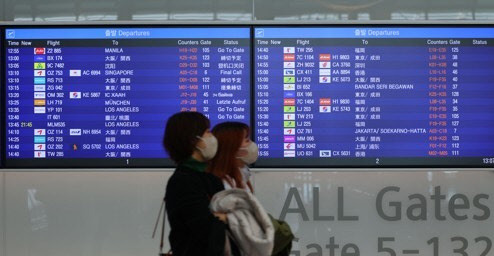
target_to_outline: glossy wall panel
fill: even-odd
[[[41,2],[30,0],[12,1],[14,0],[2,0],[0,1],[5,7],[4,16],[3,20],[12,21],[83,21],[142,20],[252,20],[252,0],[166,0],[162,1],[156,0],[143,0],[138,2],[127,0],[110,0],[106,1],[86,0],[69,0],[65,1],[55,0],[50,0]]]
[[[254,9],[255,17],[259,20],[469,20],[494,19],[493,13],[494,7],[492,1],[460,0],[419,0],[415,1],[399,0],[355,0],[351,1],[341,0],[326,0],[304,1],[294,0],[290,1],[278,0],[270,1],[254,0]]]
[[[334,255],[341,255],[342,248],[349,243],[358,246],[361,255],[378,255],[378,238],[394,238],[395,242],[383,242],[383,246],[388,246],[397,251],[408,249],[420,250],[420,255],[432,255],[433,243],[431,239],[438,238],[438,255],[445,256],[453,255],[452,250],[460,246],[462,242],[451,242],[452,237],[465,238],[468,242],[468,255],[479,255],[485,248],[485,242],[474,240],[480,237],[493,238],[494,223],[491,213],[485,220],[474,220],[474,216],[485,217],[485,209],[494,210],[494,173],[490,171],[435,172],[402,172],[396,169],[384,172],[288,172],[272,171],[255,172],[253,178],[256,195],[268,211],[276,217],[284,216],[299,240],[293,244],[293,255],[307,255],[321,249],[323,255],[331,255],[327,247],[333,237],[334,245],[338,245]],[[5,202],[0,209],[5,209],[6,256],[44,256],[81,255],[88,256],[127,255],[152,255],[158,252],[158,239],[151,240],[151,235],[166,182],[172,172],[6,172]],[[413,194],[422,194],[426,200],[426,220],[409,220],[407,210],[413,205],[417,205],[420,200],[407,198]],[[469,207],[456,209],[454,213],[467,216],[467,220],[454,220],[449,210],[451,198],[460,193],[469,201]],[[401,218],[397,220],[385,220],[378,214],[376,202],[380,194],[386,187],[399,187],[399,192],[390,190],[381,195],[383,215],[392,218],[397,212],[396,203],[401,203]],[[431,197],[439,186],[443,198],[438,205],[440,214],[445,220],[438,220],[436,216],[436,206]],[[476,201],[486,208],[477,206],[474,199],[480,195],[489,196]],[[418,217],[420,211],[416,207],[411,214]]]
[[[171,173],[128,172],[78,173],[48,172],[39,173],[29,172],[8,172],[6,176],[6,202],[0,209],[6,209],[6,248],[6,255],[44,256],[81,255],[153,255],[157,253],[159,243],[158,239],[150,239],[164,192],[164,185]]]
[[[293,255],[305,255],[316,253],[321,249],[324,255],[330,255],[328,247],[332,237],[340,249],[335,249],[335,255],[341,255],[344,245],[353,244],[358,247],[361,255],[388,255],[378,253],[378,243],[381,236],[382,246],[396,251],[398,255],[405,255],[402,250],[418,250],[420,255],[454,255],[452,250],[461,247],[461,242],[450,240],[455,237],[459,240],[464,239],[468,242],[467,251],[469,255],[480,255],[486,248],[482,242],[474,242],[481,237],[486,237],[491,241],[494,224],[490,211],[494,208],[494,173],[489,171],[481,172],[434,172],[348,172],[332,173],[310,172],[266,172],[256,173],[255,181],[256,194],[268,211],[277,217],[284,218],[290,225],[299,241],[294,244]],[[433,254],[435,239],[437,236],[438,254]],[[440,200],[438,204],[432,198],[435,193]],[[463,209],[457,208],[453,204],[465,204]],[[474,202],[485,204],[484,210]],[[492,249],[487,255],[494,255]],[[485,208],[490,212],[486,216]],[[395,241],[385,241],[389,238]]]
[[[109,0],[105,1],[89,0],[49,0],[45,1],[23,0],[0,0],[0,20],[9,21],[71,21],[154,20],[221,20],[225,21],[240,20],[300,20],[304,21],[325,20],[467,20],[494,20],[494,2],[489,0],[419,0],[415,1],[403,0],[274,0],[267,1],[257,0],[143,0],[138,2],[127,0]]]

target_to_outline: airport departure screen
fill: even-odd
[[[78,28],[24,28],[16,27],[5,29],[6,73],[6,158],[8,167],[61,166],[71,167],[98,166],[102,167],[135,166],[162,166],[172,164],[162,145],[165,123],[169,116],[180,111],[197,111],[207,115],[213,124],[229,120],[250,123],[250,29],[246,27],[144,27],[108,28],[100,27]]]
[[[255,137],[260,149],[259,166],[478,166],[494,166],[494,29],[485,27],[340,27],[331,28],[325,27],[256,27],[254,33],[255,71]]]

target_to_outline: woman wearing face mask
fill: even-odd
[[[218,151],[216,155],[212,160],[208,169],[209,171],[221,179],[226,189],[237,188],[245,189],[253,193],[253,188],[250,181],[250,172],[247,165],[254,163],[257,160],[258,152],[257,144],[250,140],[250,130],[247,124],[236,122],[225,122],[215,126],[213,129],[213,135],[218,139]]]
[[[237,122],[225,122],[215,126],[212,131],[213,135],[217,138],[218,144],[218,150],[216,156],[211,160],[208,171],[222,179],[226,189],[237,188],[244,189],[254,193],[250,180],[251,175],[248,166],[256,161],[258,157],[258,149],[257,144],[250,140],[250,128],[245,124]],[[290,253],[294,236],[289,226],[286,222],[276,219],[270,216],[272,222],[275,229],[274,240],[274,247],[272,252],[272,256],[288,256]]]
[[[207,162],[215,156],[217,149],[217,139],[209,132],[210,122],[204,115],[196,112],[181,112],[170,117],[166,125],[163,143],[171,159],[178,165],[173,174],[168,181],[165,194],[166,210],[171,228],[169,238],[170,244],[174,255],[195,255],[221,256],[225,255],[226,224],[227,220],[226,215],[221,213],[211,213],[209,207],[210,200],[215,193],[225,190],[221,180],[211,174],[206,172]]]

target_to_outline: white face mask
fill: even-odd
[[[203,157],[206,161],[209,160],[211,160],[216,154],[218,146],[218,144],[217,140],[215,136],[211,135],[212,136],[203,137],[197,136],[197,138],[201,139],[204,143],[205,144],[205,148],[200,148],[202,147],[196,146],[196,147],[201,153]]]
[[[252,141],[251,141],[247,147],[240,148],[239,150],[243,150],[247,151],[247,155],[239,157],[237,158],[241,160],[246,164],[249,165],[255,162],[257,162],[256,161],[258,157],[258,147],[256,143]]]

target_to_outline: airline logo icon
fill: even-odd
[[[331,67],[330,62],[322,61],[323,62],[319,62],[319,68],[329,68]]]
[[[72,77],[80,77],[81,75],[81,70],[70,70],[69,72],[69,76]]]
[[[42,62],[46,61],[46,59],[45,55],[35,55],[34,57],[34,61],[37,62]]]
[[[43,62],[35,62],[34,65],[34,69],[46,69],[46,64]]]
[[[295,53],[295,47],[284,47],[283,50],[284,53]]]
[[[295,99],[293,99],[287,98],[289,99],[284,99],[284,105],[287,106],[294,106],[295,104]]]
[[[70,99],[81,99],[81,94],[82,96],[81,92],[71,92],[69,93],[70,95]]]
[[[44,92],[34,92],[34,98],[37,99],[45,99],[46,95],[46,93]]]
[[[294,91],[295,89],[295,85],[293,84],[284,84],[284,90],[289,91]]]
[[[319,112],[322,113],[331,113],[331,107],[329,106],[320,106],[319,108]]]
[[[34,106],[45,106],[46,104],[46,100],[42,99],[35,99],[34,102]]]
[[[46,84],[46,79],[43,77],[35,77],[34,80],[34,84]]]
[[[319,78],[319,82],[322,83],[331,83],[331,79],[330,76],[320,76]]]
[[[284,83],[295,83],[295,77],[286,77],[285,75],[284,79]]]
[[[295,69],[284,69],[284,76],[294,76],[295,74]]]
[[[284,135],[295,135],[295,129],[289,128],[284,128]]]
[[[320,98],[319,103],[320,105],[324,105],[327,106],[331,105],[331,99],[329,98]]]
[[[291,98],[295,97],[295,92],[289,91],[285,91],[284,94],[284,98]]]
[[[295,106],[284,106],[284,112],[287,113],[294,113],[295,111]]]
[[[330,76],[331,74],[331,69],[319,69],[319,75],[322,76]]]
[[[45,91],[46,88],[45,85],[34,85],[34,91],[38,92],[39,91]]]
[[[46,75],[45,70],[34,70],[34,76],[37,77],[44,77]]]
[[[284,150],[295,150],[296,146],[296,144],[294,143],[284,143]]]
[[[284,120],[295,120],[295,114],[284,114]]]
[[[34,151],[34,158],[46,158],[46,151]]]
[[[320,150],[319,152],[319,156],[322,157],[331,157],[331,150]]]
[[[44,136],[34,136],[34,143],[46,143],[46,137]]]
[[[295,151],[284,151],[284,157],[288,157],[286,158],[291,157],[295,157]]]
[[[295,126],[295,121],[284,121],[284,128],[294,128]]]
[[[44,107],[34,107],[34,113],[37,114],[45,114],[46,112],[46,108]]]
[[[284,68],[295,68],[295,62],[284,62]]]
[[[45,54],[45,48],[34,48],[34,54],[36,55]]]
[[[293,54],[284,54],[284,61],[286,61],[290,62],[295,61],[295,55]]]
[[[34,144],[34,150],[46,150],[46,144]]]
[[[322,61],[330,61],[331,59],[331,54],[320,54],[319,56],[319,60]]]
[[[34,129],[34,135],[38,135],[40,136],[44,135],[42,136],[46,135],[46,130],[44,129]]]
[[[80,129],[71,129],[69,130],[70,136],[81,136],[82,132],[82,130]]]
[[[287,143],[294,143],[295,141],[295,136],[284,136],[284,142]]]

